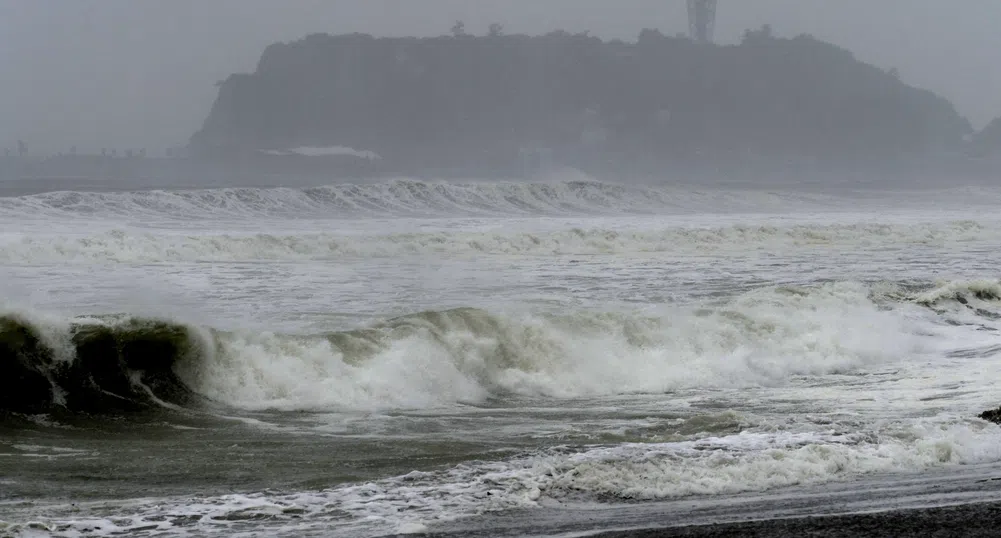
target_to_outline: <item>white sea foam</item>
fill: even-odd
[[[494,511],[639,500],[671,499],[699,495],[722,495],[842,480],[867,474],[894,471],[916,471],[1001,460],[1001,428],[991,425],[931,419],[919,423],[887,425],[880,430],[848,434],[826,433],[748,433],[673,443],[633,444],[575,450],[564,448],[548,449],[501,461],[473,462],[437,472],[416,472],[372,482],[346,485],[317,492],[264,493],[203,498],[177,498],[134,501],[116,508],[113,503],[78,504],[73,519],[46,518],[35,524],[36,530],[59,531],[61,535],[108,535],[125,532],[137,536],[179,535],[249,531],[289,536],[321,529],[331,535],[370,536],[396,532],[425,532],[439,524]]]
[[[962,301],[968,303],[973,300],[981,303],[988,301],[1001,301],[1001,281],[989,279],[980,279],[978,280],[941,282],[932,289],[918,295],[915,300],[921,304],[932,305],[940,304],[949,301]]]
[[[573,503],[578,501],[667,499],[696,495],[714,495],[768,490],[785,486],[823,482],[874,472],[922,470],[951,464],[967,464],[1001,461],[1001,429],[994,426],[931,421],[914,424],[890,426],[883,432],[833,433],[746,433],[674,443],[652,444],[627,444],[576,451],[549,450],[508,461],[470,464],[439,472],[415,473],[393,479],[332,490],[325,495],[343,499],[343,510],[389,514],[396,510],[425,522],[454,517],[457,513],[539,506],[542,499]],[[319,499],[298,498],[301,504],[313,504]]]
[[[794,191],[627,185],[588,180],[539,182],[493,181],[451,183],[403,179],[388,182],[336,185],[306,188],[232,188],[189,190],[157,190],[126,192],[85,192],[63,191],[0,199],[0,215],[28,219],[126,219],[137,223],[153,218],[176,219],[200,219],[286,217],[356,218],[360,216],[471,216],[671,214],[722,213],[742,212],[755,214],[867,209],[877,211],[909,207],[928,210],[948,206],[962,211],[991,210],[1001,199],[1001,192],[987,189],[955,189],[937,192],[847,192],[836,195]]]
[[[420,407],[479,401],[491,394],[508,393],[565,398],[696,389],[781,386],[792,377],[848,372],[913,356],[926,346],[917,334],[919,327],[897,312],[882,310],[868,298],[869,288],[855,284],[835,284],[811,290],[768,288],[743,295],[723,306],[706,309],[679,308],[644,314],[624,312],[579,312],[563,315],[494,314],[472,309],[425,313],[392,320],[372,328],[320,338],[270,334],[218,333],[214,353],[180,371],[193,388],[214,399],[239,407],[294,409]]]
[[[586,398],[622,395],[784,387],[795,379],[864,373],[891,367],[898,373],[893,379],[907,379],[911,366],[930,360],[945,361],[945,356],[988,358],[999,343],[993,332],[978,330],[995,321],[958,302],[947,318],[919,304],[935,291],[886,300],[892,293],[883,286],[844,282],[806,288],[765,287],[709,304],[608,311],[579,310],[563,313],[492,312],[469,308],[427,312],[391,319],[357,330],[308,335],[239,330],[221,331],[191,325],[195,351],[179,358],[175,370],[190,388],[215,401],[244,409],[323,410],[419,409],[485,401],[487,397],[515,394],[529,397]],[[13,315],[31,324],[60,361],[73,360],[69,318],[16,311]],[[942,289],[989,288],[987,282],[945,284]],[[113,325],[129,320],[125,317],[71,320]],[[997,365],[977,363],[982,375],[1001,375]],[[966,315],[959,327],[945,322]],[[868,385],[869,396],[877,395],[878,384]],[[914,390],[940,390],[927,384]]]
[[[230,189],[117,193],[59,193],[0,199],[0,292],[55,311],[156,313],[191,322],[203,349],[175,366],[184,381],[250,427],[321,437],[317,450],[333,452],[352,446],[356,432],[381,443],[396,462],[423,438],[425,424],[468,424],[487,414],[504,416],[490,433],[458,429],[445,435],[492,447],[650,439],[659,443],[544,448],[413,473],[377,470],[373,481],[312,490],[187,496],[59,505],[56,496],[27,505],[0,502],[0,534],[32,535],[339,534],[346,536],[437,530],[439,522],[494,510],[736,493],[847,479],[866,473],[918,471],[1000,460],[1001,430],[972,417],[999,401],[997,281],[948,281],[929,287],[934,278],[993,276],[999,232],[996,215],[979,211],[999,202],[996,191],[832,196],[774,192],[618,186],[593,182],[444,184],[408,181],[302,189]],[[708,409],[740,415],[739,436],[729,428],[666,435],[634,435],[637,428]],[[63,360],[70,360],[66,317],[16,311]],[[411,314],[355,331],[317,334],[384,313],[465,305],[481,307]],[[465,258],[431,276],[409,272],[425,260]],[[284,261],[233,267],[177,263],[201,261]],[[134,297],[115,298],[137,273],[146,276]],[[553,422],[595,434],[565,436]],[[316,414],[257,413],[262,409],[323,411]],[[860,284],[846,280],[883,278],[900,283]],[[162,471],[171,475],[186,463],[182,455]],[[553,254],[570,256],[581,263],[551,263]],[[395,259],[340,263],[345,256]],[[5,461],[44,462],[42,458],[6,456]],[[30,473],[10,487],[30,489]],[[777,286],[781,282],[811,282],[807,288]],[[294,483],[315,482],[305,468]],[[627,213],[647,216],[577,218]],[[475,219],[426,219],[459,214]],[[43,429],[59,426],[33,416]]]
[[[700,254],[786,250],[814,247],[856,249],[902,249],[914,246],[948,246],[958,243],[1001,241],[1001,228],[976,221],[957,221],[886,224],[871,223],[701,226],[678,226],[641,230],[589,228],[570,228],[536,231],[443,231],[377,234],[327,232],[278,234],[266,233],[189,234],[179,233],[157,233],[133,229],[120,229],[99,233],[0,236],[0,262],[24,264],[69,262],[142,263],[202,261],[317,260],[351,257],[390,257],[420,255],[448,256],[519,255],[531,256],[659,253],[678,254]]]

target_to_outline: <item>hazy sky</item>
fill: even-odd
[[[312,32],[363,32],[379,35],[438,35],[446,33],[455,20],[464,20],[469,33],[483,34],[490,22],[502,22],[508,32],[537,34],[558,28],[632,40],[642,27],[656,27],[671,34],[687,30],[684,0],[0,0],[0,147],[10,147],[21,137],[37,152],[63,150],[75,144],[83,151],[103,147],[146,148],[158,154],[167,146],[184,144],[203,120],[215,97],[214,83],[231,73],[252,71],[263,48],[272,42],[293,40]],[[949,98],[978,128],[1001,113],[1001,0],[720,0],[718,40],[734,43],[745,29],[770,22],[778,35],[789,36],[806,32],[853,50],[860,59],[882,67],[897,67],[906,82],[935,91]]]

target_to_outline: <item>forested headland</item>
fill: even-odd
[[[223,156],[300,147],[348,147],[376,153],[393,169],[476,168],[501,171],[525,164],[526,154],[585,169],[592,167],[721,161],[810,159],[822,162],[892,159],[909,156],[964,152],[975,132],[947,99],[903,82],[894,69],[865,64],[847,50],[806,35],[789,38],[776,37],[768,26],[747,32],[738,45],[706,45],[644,29],[635,41],[607,40],[559,31],[540,36],[506,35],[496,24],[486,36],[467,36],[459,26],[450,36],[427,38],[377,38],[367,35],[311,35],[294,42],[273,44],[264,51],[254,73],[232,75],[219,83],[218,96],[202,128],[192,137],[190,146],[195,155]]]

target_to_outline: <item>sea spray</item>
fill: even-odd
[[[908,300],[890,308],[874,302],[871,286],[847,282],[808,288],[770,287],[753,290],[717,305],[660,308],[643,312],[578,310],[560,314],[493,313],[472,308],[424,312],[390,319],[355,330],[301,335],[251,331],[223,331],[126,316],[43,322],[12,314],[3,317],[3,361],[16,377],[31,380],[32,393],[21,404],[8,402],[8,411],[44,410],[60,405],[79,410],[114,409],[116,402],[147,406],[151,395],[181,405],[196,395],[221,404],[248,409],[311,410],[425,408],[509,395],[575,398],[699,389],[781,386],[794,377],[848,373],[921,355],[927,339],[903,310],[921,308]],[[62,403],[54,394],[67,394]],[[47,342],[38,335],[53,334]]]

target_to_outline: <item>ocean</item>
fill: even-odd
[[[1001,428],[976,416],[1001,404],[1001,212],[1001,189],[991,187],[889,188],[626,185],[581,178],[537,182],[392,180],[307,187],[62,190],[0,196],[0,536],[376,536],[429,533],[459,536],[583,535],[595,531],[807,513],[835,513],[1001,499]]]

